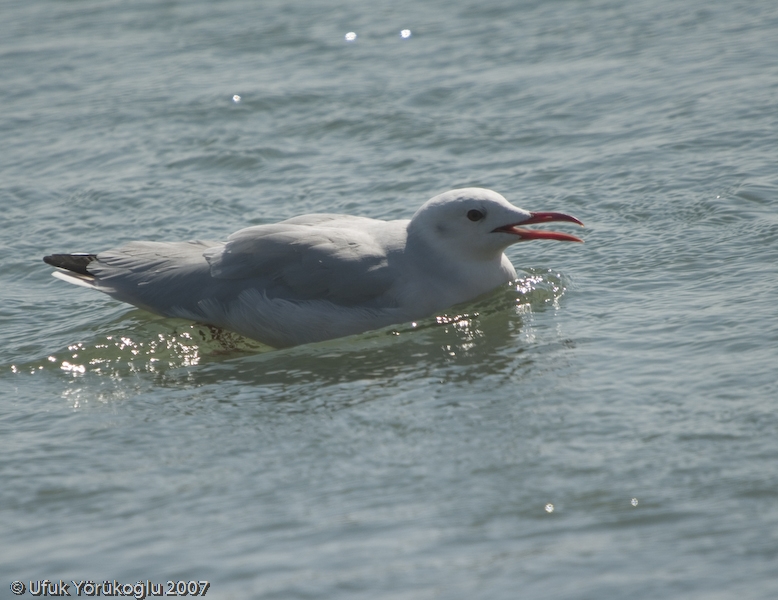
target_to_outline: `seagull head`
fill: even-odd
[[[563,221],[571,222],[583,226],[582,222],[572,216],[556,212],[530,212],[512,205],[501,195],[491,190],[480,188],[464,188],[449,191],[434,197],[425,203],[413,216],[408,227],[409,235],[421,235],[428,244],[447,253],[489,260],[500,256],[505,249],[514,243],[536,239],[583,242],[573,235],[551,231],[527,229],[526,225]]]

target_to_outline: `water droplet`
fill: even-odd
[[[240,96],[236,94],[232,98],[233,102],[237,103],[241,101],[241,96]]]
[[[355,40],[356,40],[357,36],[356,32],[351,31],[353,32],[349,32],[345,35],[345,39],[347,42],[351,42]]]
[[[634,496],[631,500],[631,504],[634,508],[635,507],[638,505],[638,499],[635,497]]]
[[[407,29],[403,29],[400,33],[401,38],[406,39],[411,37],[411,30]]]
[[[554,510],[554,505],[551,503],[547,503],[545,506],[545,511],[548,513],[552,513]]]

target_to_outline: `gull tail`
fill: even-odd
[[[96,279],[87,269],[88,265],[96,259],[96,255],[87,253],[79,253],[75,254],[54,254],[43,257],[45,263],[60,269],[52,273],[53,276],[72,284],[94,289],[96,286]]]

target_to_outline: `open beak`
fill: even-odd
[[[565,221],[575,223],[583,227],[582,222],[574,217],[563,213],[551,212],[532,212],[529,219],[516,224],[508,225],[496,228],[493,232],[501,232],[510,233],[518,236],[524,240],[541,239],[551,239],[559,241],[584,242],[576,236],[558,232],[539,230],[524,229],[523,226],[530,224]]]

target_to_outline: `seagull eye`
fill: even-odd
[[[485,216],[483,212],[478,210],[473,209],[468,211],[467,215],[468,219],[475,222],[478,221],[482,220]]]

